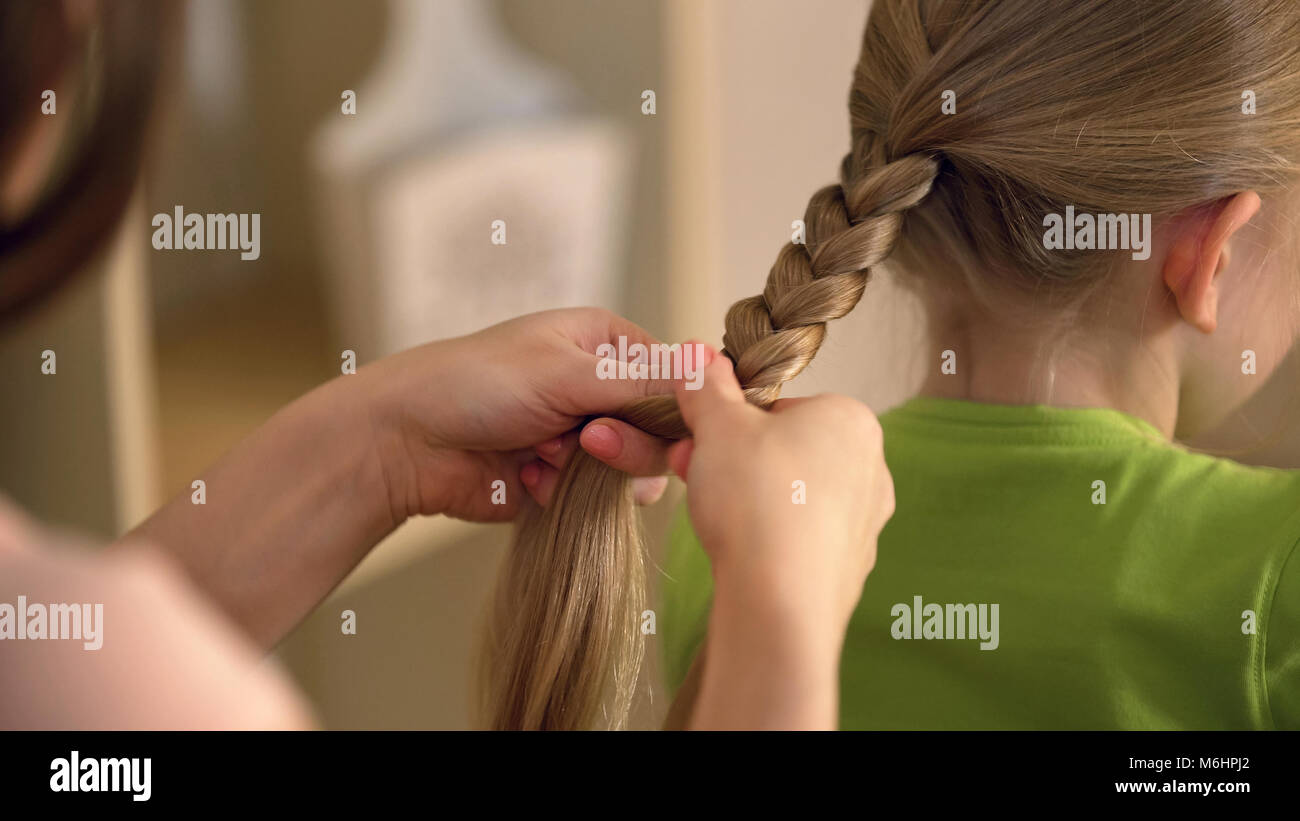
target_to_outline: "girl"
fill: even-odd
[[[881,534],[877,565],[852,618],[842,652],[840,725],[845,728],[1298,728],[1300,720],[1300,473],[1246,466],[1191,452],[1173,442],[1211,429],[1245,402],[1283,358],[1295,338],[1297,172],[1300,159],[1300,6],[1285,0],[1106,2],[1022,0],[877,0],[871,10],[849,98],[853,140],[838,185],[818,193],[808,207],[809,244],[785,247],[757,304],[778,338],[842,315],[856,303],[872,266],[884,260],[918,292],[927,309],[935,365],[917,398],[882,417],[886,458],[897,488],[897,513]],[[670,681],[679,686],[702,646],[711,592],[708,562],[683,518],[669,548],[661,623]],[[744,386],[748,352],[728,342]],[[821,335],[800,348],[806,363]]]

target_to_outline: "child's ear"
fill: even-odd
[[[1178,216],[1176,231],[1162,269],[1163,282],[1176,299],[1179,311],[1185,321],[1207,334],[1213,332],[1217,325],[1218,290],[1217,275],[1228,263],[1228,240],[1255,215],[1262,204],[1255,191],[1246,191],[1222,199],[1210,205],[1191,209]]]

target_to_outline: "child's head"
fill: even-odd
[[[854,150],[845,163],[846,179],[912,155],[932,155],[940,164],[929,196],[907,211],[890,263],[926,296],[939,340],[962,356],[1002,333],[997,356],[1016,358],[1007,349],[1033,347],[1015,367],[1048,371],[1014,375],[1060,387],[1062,357],[1136,379],[1160,380],[1177,394],[1178,431],[1188,435],[1212,425],[1244,400],[1280,361],[1294,338],[1295,294],[1300,292],[1293,229],[1300,202],[1294,194],[1300,165],[1300,5],[1288,0],[1234,0],[1230,2],[1047,2],[1031,0],[879,0],[872,9],[850,97]],[[1255,379],[1242,379],[1243,351],[1254,351]]]

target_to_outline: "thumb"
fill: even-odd
[[[733,409],[746,407],[744,395],[735,376],[730,359],[715,352],[710,348],[700,345],[704,350],[703,360],[707,362],[699,378],[675,386],[676,399],[686,425],[694,432],[698,432],[698,427],[702,420]]]
[[[682,480],[686,482],[694,446],[694,440],[689,438],[676,441],[667,448],[666,459],[671,470]]]

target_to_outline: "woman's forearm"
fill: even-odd
[[[688,726],[695,730],[834,730],[838,724],[838,666],[843,631],[828,630],[808,617],[806,609],[788,608],[761,595],[762,587],[744,588],[739,586],[717,589],[709,622],[708,643],[697,701]]]
[[[287,406],[196,479],[204,482],[202,505],[195,501],[196,490],[186,489],[119,542],[149,541],[180,560],[194,582],[264,647],[272,646],[329,593],[375,544],[400,523],[388,491],[383,450],[393,446],[369,404],[363,374],[335,378]]]

